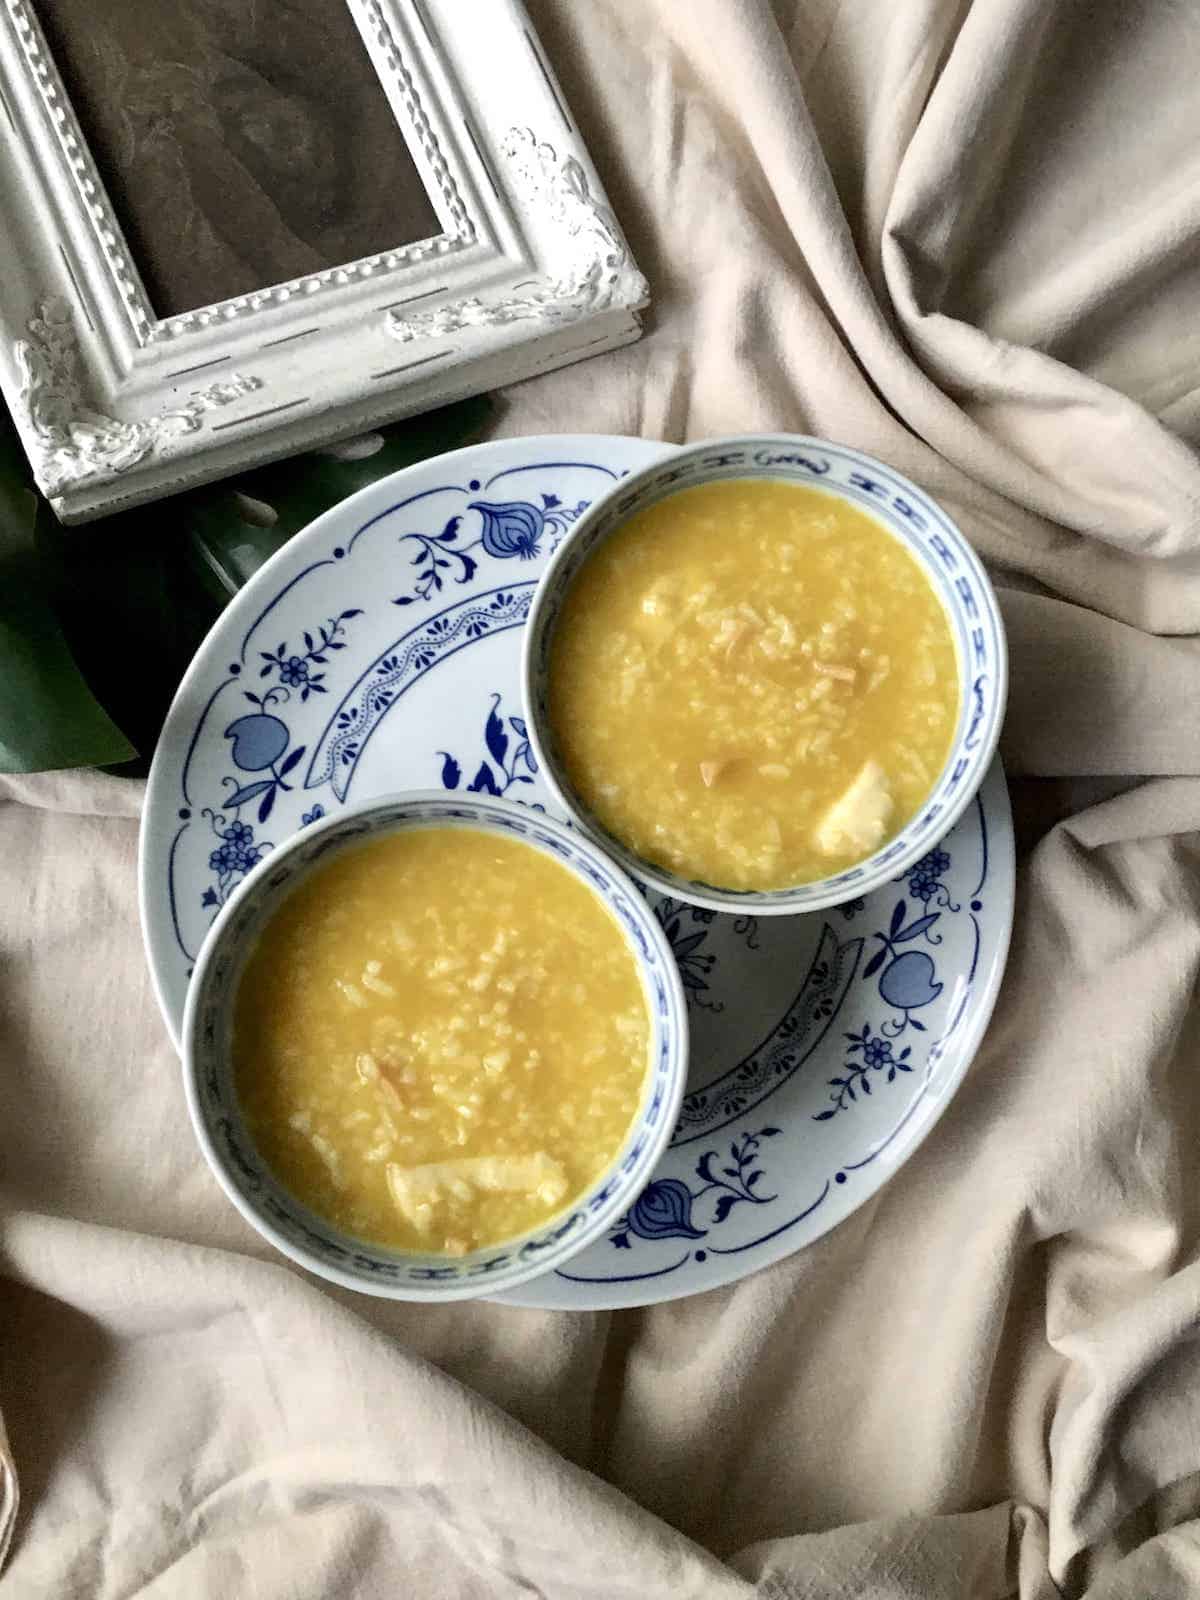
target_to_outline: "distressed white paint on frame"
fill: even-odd
[[[442,225],[437,236],[162,320],[152,308],[28,0],[0,0],[0,207],[8,235],[0,284],[0,383],[40,484],[65,522],[86,520],[617,346],[637,338],[647,291],[519,0],[464,6],[460,0],[346,0]]]
[[[574,154],[561,155],[549,142],[539,141],[529,128],[517,128],[509,132],[502,147],[525,205],[552,224],[559,255],[555,277],[513,295],[474,296],[432,309],[391,311],[390,330],[402,342],[479,327],[528,320],[557,327],[621,305],[639,305],[649,297],[646,284],[636,267],[614,217],[601,196],[592,191],[586,174]]]

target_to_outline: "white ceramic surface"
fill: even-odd
[[[165,727],[149,783],[142,829],[141,901],[148,954],[167,1025],[177,1040],[195,952],[221,904],[260,857],[321,815],[334,815],[349,802],[406,788],[504,793],[550,807],[519,702],[520,631],[546,558],[587,504],[622,475],[669,453],[667,446],[637,439],[576,435],[507,440],[460,450],[363,490],[294,538],[231,603],[185,677]],[[997,764],[955,829],[900,879],[832,911],[794,918],[728,916],[651,895],[689,994],[692,1068],[677,1130],[639,1204],[565,1270],[537,1278],[510,1296],[524,1304],[581,1308],[649,1303],[731,1282],[811,1241],[863,1203],[908,1156],[950,1100],[979,1042],[1000,982],[1013,904],[1013,839],[1003,777]]]

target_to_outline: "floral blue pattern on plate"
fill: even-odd
[[[296,536],[232,602],[190,668],[168,719],[150,779],[142,831],[141,890],[146,946],[164,1014],[177,1039],[192,962],[208,925],[241,878],[280,841],[353,799],[412,787],[494,794],[549,809],[519,701],[520,636],[536,577],[567,528],[599,492],[669,448],[639,439],[563,435],[471,446],[372,485]],[[693,1068],[674,1137],[649,1186],[607,1235],[568,1265],[511,1293],[522,1304],[578,1308],[644,1304],[729,1283],[811,1241],[857,1208],[905,1161],[951,1098],[984,1029],[1002,974],[1012,910],[1013,850],[1006,791],[998,766],[953,832],[885,889],[812,916],[755,920],[650,897],[679,965],[691,1011]]]

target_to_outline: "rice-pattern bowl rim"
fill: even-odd
[[[708,909],[736,914],[785,915],[822,910],[873,891],[902,873],[950,831],[979,789],[997,749],[1007,697],[1008,663],[1004,626],[996,596],[980,560],[955,523],[927,493],[889,466],[851,447],[804,435],[753,433],[699,442],[629,474],[592,503],[568,532],[544,572],[533,597],[523,639],[521,681],[530,739],[548,786],[571,821],[632,876],[662,893]],[[958,715],[947,758],[918,813],[877,852],[830,877],[773,890],[735,890],[678,875],[639,856],[606,830],[574,792],[558,752],[548,709],[549,654],[564,596],[592,552],[633,516],[686,487],[737,478],[789,481],[825,492],[873,515],[914,557],[942,603],[953,636],[958,674]]]
[[[199,953],[187,1000],[182,1033],[184,1086],[192,1125],[206,1161],[228,1197],[255,1230],[295,1263],[341,1286],[387,1298],[435,1302],[495,1295],[560,1266],[597,1239],[647,1184],[674,1131],[687,1081],[689,1030],[683,985],[665,934],[649,906],[622,869],[577,830],[513,801],[432,791],[413,791],[373,797],[304,828],[257,865],[218,914]],[[506,834],[556,859],[599,898],[618,924],[637,966],[651,1027],[650,1062],[638,1110],[613,1161],[574,1202],[540,1229],[458,1259],[389,1249],[344,1233],[289,1192],[261,1157],[245,1125],[237,1100],[229,1041],[233,1002],[255,937],[287,895],[317,862],[369,838],[440,824]]]

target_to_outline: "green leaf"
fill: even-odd
[[[142,757],[130,773],[145,773],[172,698],[192,657],[228,601],[298,530],[357,490],[405,466],[461,445],[477,435],[492,412],[491,402],[481,396],[381,429],[349,453],[336,447],[250,471],[230,480],[79,527],[64,528],[39,496],[37,549],[60,623],[86,681]],[[77,757],[95,764],[124,759],[130,753],[123,743],[121,753]],[[5,696],[0,702],[0,745],[5,739],[9,717]],[[0,462],[0,489],[10,475]],[[381,437],[380,447],[360,453]]]
[[[62,636],[34,541],[38,503],[17,441],[5,415],[0,410],[0,772],[19,773],[85,765],[124,763],[136,753],[91,693]]]

